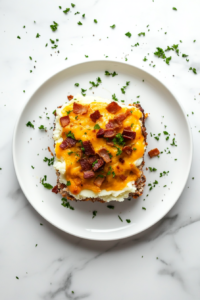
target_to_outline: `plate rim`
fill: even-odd
[[[187,118],[184,110],[181,104],[178,99],[165,83],[164,83],[156,76],[136,65],[131,63],[126,63],[119,60],[113,60],[93,59],[89,59],[89,60],[76,63],[71,62],[68,66],[55,71],[50,76],[37,86],[28,98],[28,99],[22,108],[16,121],[15,124],[12,141],[12,155],[14,168],[17,179],[22,190],[27,200],[35,210],[41,216],[52,225],[64,232],[72,236],[88,240],[97,241],[111,241],[120,240],[138,235],[153,227],[156,224],[166,215],[167,215],[177,202],[181,195],[185,187],[186,183],[188,179],[191,168],[193,155],[193,141],[192,134],[190,129],[189,122]],[[34,204],[30,200],[23,187],[23,181],[21,180],[17,166],[16,153],[15,152],[16,137],[20,120],[27,106],[34,95],[43,86],[51,79],[55,76],[64,71],[72,67],[73,67],[90,63],[97,63],[95,62],[110,63],[116,63],[132,67],[138,70],[143,72],[157,80],[168,92],[168,93],[172,95],[183,115],[188,128],[189,136],[189,150],[190,154],[189,161],[189,166],[187,171],[187,175],[176,200],[166,211],[149,226],[142,229],[136,233],[130,233],[121,237],[101,238],[90,237],[84,236],[80,234],[75,234],[58,226],[36,208]]]

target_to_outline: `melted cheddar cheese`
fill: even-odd
[[[140,110],[133,106],[120,106],[122,107],[118,113],[114,114],[109,113],[106,108],[109,103],[105,102],[93,101],[89,103],[85,102],[81,102],[74,100],[66,104],[61,108],[57,114],[57,122],[59,122],[60,117],[68,115],[70,119],[70,123],[64,128],[58,125],[59,129],[59,135],[57,131],[54,138],[55,142],[55,152],[57,161],[65,162],[65,168],[64,177],[66,181],[71,183],[68,187],[71,194],[75,195],[75,196],[85,190],[91,191],[97,195],[103,191],[123,191],[128,186],[136,181],[141,176],[141,172],[138,168],[137,163],[141,164],[145,149],[145,144],[144,137],[141,130],[141,119],[143,116]],[[103,170],[95,172],[95,178],[88,179],[84,179],[79,160],[81,157],[81,144],[79,141],[74,147],[63,150],[60,147],[60,145],[70,131],[73,133],[76,140],[87,141],[91,142],[96,154],[102,148],[106,148],[112,157],[112,161],[109,163],[105,163]],[[118,115],[126,112],[127,110],[131,111],[131,115],[126,118],[123,122],[123,127],[116,131],[122,133],[124,127],[128,127],[131,126],[132,131],[136,132],[136,138],[130,142],[126,142],[126,145],[129,145],[134,149],[130,157],[123,153],[118,156],[118,148],[106,145],[106,139],[96,137],[97,130],[94,129],[95,124],[97,124],[104,129],[109,120],[112,119]],[[88,112],[83,115],[73,113],[73,102],[76,101],[83,105],[88,105]],[[94,184],[94,179],[99,175],[104,175],[106,178],[100,188]],[[94,123],[89,116],[96,110],[98,110],[102,116]],[[120,178],[120,174],[127,176],[123,182]],[[123,164],[119,162],[119,158],[124,158],[124,163]],[[116,145],[116,146],[122,150],[122,145]]]

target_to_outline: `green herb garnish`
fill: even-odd
[[[49,166],[53,165],[54,161],[54,157],[50,158],[50,159],[46,157],[45,157],[43,161],[46,162],[48,162],[48,166]]]
[[[34,126],[30,121],[25,125],[28,127],[34,128]]]
[[[130,38],[131,37],[131,33],[129,32],[128,32],[124,34],[126,35],[126,36]]]
[[[45,125],[40,125],[40,127],[37,127],[41,130],[46,130],[47,128],[43,126]]]
[[[102,128],[98,125],[100,124],[95,124],[94,129],[96,130]]]

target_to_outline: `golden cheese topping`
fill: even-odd
[[[88,104],[88,110],[86,114],[75,114],[73,111],[73,102],[70,103],[62,109],[62,116],[69,116],[70,123],[62,129],[62,137],[64,141],[70,131],[77,141],[90,141],[94,150],[98,155],[98,151],[103,148],[107,149],[111,158],[111,162],[105,164],[102,171],[95,171],[95,177],[88,179],[84,178],[82,169],[79,161],[82,157],[81,142],[77,142],[75,146],[64,150],[63,151],[60,147],[61,142],[56,142],[55,151],[57,159],[64,159],[66,166],[66,171],[65,175],[66,179],[70,184],[68,187],[70,192],[75,195],[79,194],[83,190],[89,190],[98,193],[102,190],[111,191],[120,191],[124,189],[129,182],[134,182],[141,176],[141,172],[135,164],[137,160],[143,157],[145,150],[145,144],[144,137],[141,130],[142,124],[141,120],[143,116],[142,112],[137,108],[133,106],[127,107],[123,107],[115,114],[110,113],[106,108],[109,103],[101,102],[96,102],[94,101]],[[131,127],[132,131],[136,132],[136,136],[134,140],[126,142],[133,150],[131,155],[128,155],[121,151],[123,146],[116,143],[114,147],[107,144],[106,138],[97,138],[96,136],[98,129],[94,129],[94,125],[98,124],[100,128],[105,129],[108,122],[119,115],[127,112],[128,109],[131,113],[122,123],[123,125],[120,129],[116,129],[117,133],[122,133],[125,127]],[[90,116],[95,110],[98,110],[102,116],[94,123],[90,117]],[[100,177],[105,176],[105,179],[100,188],[94,184],[95,178],[100,175]],[[122,158],[123,164],[118,160]]]

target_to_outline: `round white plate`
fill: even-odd
[[[192,157],[192,143],[190,130],[184,113],[179,103],[169,90],[153,76],[138,68],[124,63],[109,61],[91,61],[72,66],[56,74],[39,87],[26,104],[20,116],[15,129],[13,143],[13,154],[16,173],[21,187],[28,200],[38,213],[55,226],[66,232],[79,237],[94,240],[113,240],[128,237],[143,231],[158,222],[175,204],[184,188],[190,169]],[[87,89],[86,96],[93,95],[111,99],[114,92],[119,100],[125,100],[126,104],[139,101],[144,109],[149,115],[146,124],[148,135],[147,141],[148,145],[145,157],[145,166],[144,170],[147,180],[143,195],[139,199],[126,200],[122,203],[111,202],[115,209],[108,209],[106,203],[74,202],[70,203],[76,210],[71,210],[61,205],[61,194],[57,195],[46,189],[40,184],[40,179],[47,175],[47,180],[52,186],[56,185],[56,177],[54,169],[43,162],[44,157],[52,158],[47,148],[48,146],[53,151],[52,129],[54,118],[53,112],[56,107],[67,101],[67,95],[81,93],[81,88]],[[159,156],[149,160],[147,152],[156,147],[164,153]],[[89,89],[89,81],[95,81],[98,76],[103,80],[98,88]],[[110,72],[116,71],[119,76],[109,77],[104,75],[106,69]],[[131,82],[124,95],[120,89],[127,81]],[[37,129],[41,124],[48,128],[47,133]],[[25,126],[29,120],[34,124],[35,129]],[[170,132],[170,137],[168,141],[162,131]],[[158,170],[154,172],[147,171],[146,167],[153,167]],[[149,191],[150,186],[156,179],[158,183]],[[170,145],[174,137],[177,146]],[[94,209],[98,215],[92,219]],[[160,134],[158,142],[154,137]],[[160,176],[164,171],[169,175]],[[75,87],[74,83],[80,83],[79,87]],[[125,219],[130,219],[132,223],[127,223]],[[122,218],[123,222],[119,220],[118,214]]]

